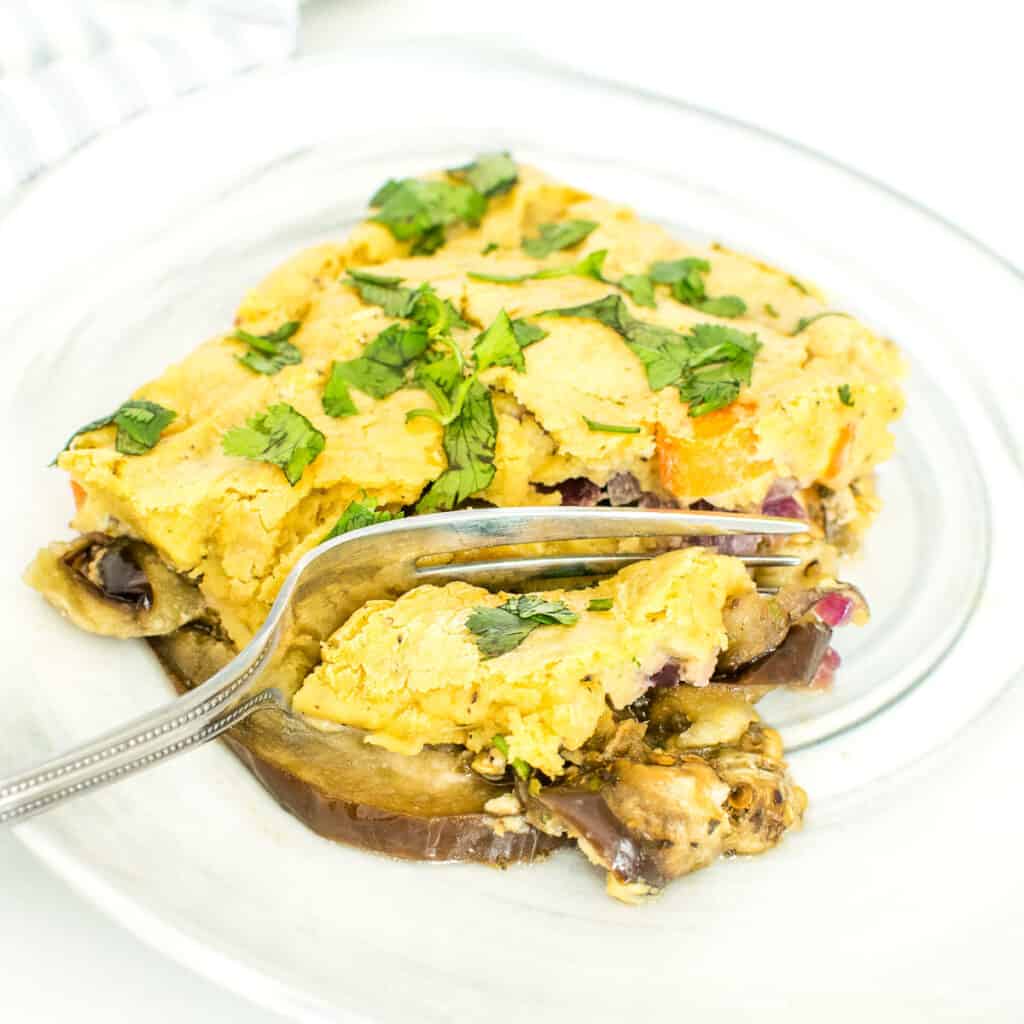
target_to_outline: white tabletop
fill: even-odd
[[[862,1],[856,4],[813,0],[757,5],[726,0],[698,5],[637,0],[616,7],[625,23],[600,15],[600,4],[533,0],[495,6],[467,0],[318,0],[305,6],[301,54],[326,54],[339,47],[388,36],[475,34],[686,99],[777,131],[842,160],[929,206],[1021,266],[1024,262],[1024,207],[1018,199],[1024,159],[1017,129],[1024,71],[1017,53],[1024,15],[1000,0],[977,0],[969,6]],[[15,1022],[129,1020],[211,1022],[280,1020],[167,960],[103,917],[34,859],[10,833],[0,832],[0,870],[5,896],[0,903],[0,961],[3,965],[3,1019]]]

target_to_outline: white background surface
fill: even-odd
[[[498,5],[449,0],[353,0],[307,6],[301,53],[320,54],[367,39],[418,34],[484,34],[506,46],[528,48],[604,76],[640,84],[769,128],[836,157],[930,206],[1018,264],[1024,264],[1024,205],[1019,197],[1024,165],[1019,126],[1024,70],[1019,51],[1023,18],[1011,3],[897,3],[779,2],[772,4],[655,2],[636,0],[625,6],[588,3],[526,0]],[[13,1021],[263,1021],[278,1020],[167,961],[97,913],[31,858],[10,834],[0,833],[0,954],[4,984],[0,1019]],[[467,125],[465,145],[474,147],[473,125]],[[410,111],[415,112],[415,83],[410,82]],[[401,75],[401,69],[381,69],[381,74]],[[886,244],[882,225],[877,244]]]

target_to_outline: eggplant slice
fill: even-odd
[[[80,536],[71,542],[58,542],[41,549],[25,574],[25,580],[79,628],[96,634],[124,638],[137,638],[169,633],[204,614],[207,605],[195,584],[166,566],[150,545],[132,539],[93,533]]]
[[[431,748],[411,758],[367,744],[356,730],[323,731],[277,709],[260,710],[231,729],[223,737],[228,746],[280,804],[312,830],[327,838],[404,859],[440,861],[473,861],[499,865],[538,859],[566,841],[539,831],[517,816],[500,817],[486,812],[483,805],[494,798],[512,792],[512,786],[490,783],[471,771],[465,751]],[[193,624],[166,636],[150,638],[150,644],[177,688],[183,692],[203,682],[233,657],[235,650],[212,630]]]
[[[854,588],[842,584],[828,589],[786,586],[774,597],[746,594],[725,610],[729,641],[709,687],[679,685],[679,668],[670,660],[651,679],[651,689],[628,709],[607,711],[593,737],[579,751],[566,751],[567,773],[553,784],[482,776],[470,768],[471,754],[462,748],[430,748],[408,757],[366,743],[360,731],[343,727],[322,728],[275,708],[265,708],[232,728],[223,738],[232,751],[286,810],[323,837],[400,858],[439,861],[473,861],[498,865],[534,860],[571,841],[607,872],[610,893],[633,902],[724,854],[763,852],[800,824],[807,797],[788,777],[779,734],[761,724],[752,704],[772,688],[810,684],[827,652],[832,631],[813,611],[820,600],[837,590],[860,610],[864,600]],[[181,693],[205,681],[233,657],[236,650],[212,621],[196,585],[169,569],[149,545],[129,539],[92,534],[41,551],[26,579],[79,626],[93,632],[124,637],[144,636]]]

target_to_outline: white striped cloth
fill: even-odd
[[[101,131],[132,115],[249,68],[286,59],[296,46],[299,0],[0,0],[0,198]]]

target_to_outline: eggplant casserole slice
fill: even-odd
[[[808,519],[811,531],[796,538],[693,538],[686,547],[647,540],[605,542],[606,550],[655,554],[590,587],[499,595],[459,582],[369,602],[311,640],[290,688],[293,714],[265,710],[232,729],[226,741],[283,805],[321,835],[401,857],[503,863],[534,859],[571,840],[606,872],[611,895],[634,902],[722,854],[762,852],[801,822],[807,797],[788,775],[778,734],[761,723],[754,704],[774,687],[828,687],[839,660],[828,644],[832,627],[868,617],[861,594],[837,578],[839,554],[854,550],[878,508],[872,474],[893,448],[888,424],[901,412],[901,359],[893,344],[829,305],[815,288],[775,268],[722,248],[687,246],[621,207],[559,183],[501,153],[426,178],[389,181],[370,199],[371,215],[343,243],[319,245],[287,261],[244,299],[232,331],[209,341],[110,413],[78,430],[55,461],[71,477],[78,537],[41,550],[26,579],[81,629],[119,637],[146,637],[179,689],[206,680],[252,637],[295,561],[328,537],[390,518],[462,507],[576,504],[755,511]],[[799,555],[797,568],[748,570],[736,556],[769,551]],[[530,546],[530,553],[574,550],[563,544]]]

